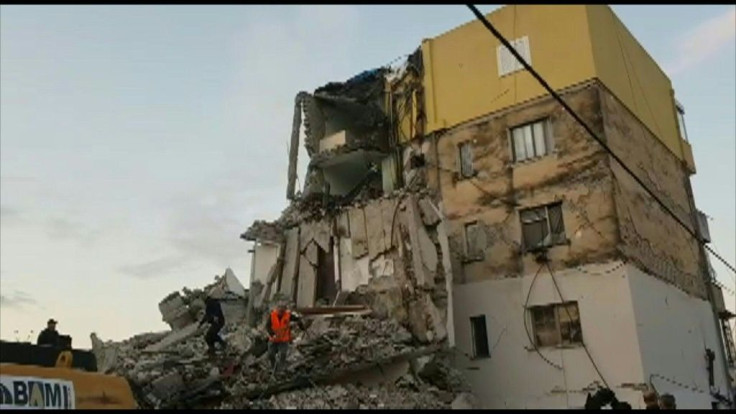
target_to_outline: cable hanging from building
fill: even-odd
[[[681,220],[624,162],[620,157],[611,150],[608,146],[592,129],[552,88],[528,63],[509,42],[485,17],[474,5],[468,3],[467,7],[473,12],[476,17],[504,46],[517,60],[540,84],[586,131],[592,138],[596,140],[627,173],[660,205],[663,210],[667,213],[692,237],[715,257],[734,273],[736,273],[736,268],[713,250],[697,235],[697,233]]]

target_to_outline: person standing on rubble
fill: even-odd
[[[37,339],[37,345],[46,346],[58,346],[60,341],[60,335],[56,329],[57,321],[53,319],[49,319],[47,323],[47,327],[42,331],[40,333]]]
[[[219,333],[225,324],[225,318],[220,303],[210,295],[208,295],[205,300],[205,313],[203,318],[199,323],[198,327],[201,327],[205,323],[209,323],[210,325],[205,335],[205,340],[208,346],[208,354],[213,355],[216,350],[215,346],[218,342],[224,350],[226,346],[225,341],[220,337]]]
[[[291,323],[296,322],[304,332],[305,328],[302,319],[296,314],[287,309],[286,303],[280,300],[276,309],[272,310],[267,326],[269,338],[268,356],[272,367],[275,372],[283,368],[290,343],[292,342]]]

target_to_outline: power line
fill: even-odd
[[[561,291],[557,283],[556,279],[552,270],[548,262],[544,262],[548,270],[561,301],[571,323],[574,320],[566,304],[567,302],[562,295]],[[581,340],[581,343],[587,355],[598,375],[606,386],[606,387],[610,389],[609,385],[603,376],[600,370],[591,355],[585,342]]]
[[[700,244],[733,272],[736,273],[736,268],[715,252],[703,241],[698,237],[697,233],[686,224],[655,194],[648,187],[607,145],[577,114],[526,61],[508,41],[485,17],[473,4],[466,5],[483,24],[506,48],[543,87],[556,100],[560,103],[563,107],[586,131],[590,136],[594,138],[629,175],[682,227]]]

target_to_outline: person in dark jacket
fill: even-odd
[[[37,341],[37,345],[46,346],[59,346],[59,334],[56,330],[56,326],[57,322],[53,319],[49,319],[47,323],[47,327],[39,334]]]
[[[208,354],[214,354],[216,350],[215,346],[218,342],[224,350],[226,344],[224,340],[220,337],[219,333],[225,324],[225,320],[220,303],[215,299],[209,296],[205,300],[205,313],[203,318],[199,323],[199,328],[205,323],[209,323],[210,325],[205,335],[205,340],[208,346]]]

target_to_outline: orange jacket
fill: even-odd
[[[278,343],[291,342],[292,339],[290,326],[291,312],[286,310],[280,319],[277,310],[272,310],[270,321],[272,330],[274,333],[270,340],[271,342]]]

